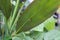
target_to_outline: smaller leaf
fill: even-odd
[[[44,22],[42,23],[31,29],[31,30],[36,31],[38,31],[43,32],[44,26]]]
[[[44,34],[43,32],[36,31],[32,31],[29,36],[33,38],[35,40],[43,40]]]
[[[59,40],[60,38],[60,31],[56,30],[54,30],[47,32],[44,36],[44,40]]]
[[[44,27],[49,31],[54,29],[55,27],[55,21],[53,17],[51,17],[44,22]]]
[[[30,37],[25,35],[25,33],[21,32],[23,33],[21,33],[16,36],[11,39],[13,40],[34,40]]]

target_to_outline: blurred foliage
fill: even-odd
[[[1,9],[3,13],[6,17],[7,20],[9,17],[10,17],[12,8],[11,6],[12,6],[10,2],[10,0],[0,0],[0,11]]]
[[[2,21],[4,20],[4,21],[5,23],[4,28],[3,25],[0,24],[0,40],[60,40],[60,31],[59,30],[55,30],[55,19],[54,21],[53,17],[51,17],[56,10],[60,4],[60,0],[34,0],[34,2],[29,5],[24,11],[22,11],[24,6],[25,2],[23,3],[19,1],[21,0],[16,0],[16,6],[15,4],[14,9],[11,3],[11,0],[0,0],[0,9],[3,14],[1,16],[1,12],[0,15],[0,23]],[[46,32],[45,33],[44,28],[46,28],[48,32]],[[3,28],[1,29],[1,25]],[[2,18],[1,17],[2,17],[4,18]],[[3,19],[3,20],[1,20],[2,19]]]

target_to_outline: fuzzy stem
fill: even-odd
[[[10,24],[9,28],[10,26],[10,29],[12,25],[15,17],[16,15],[17,10],[18,8],[19,0],[17,0],[16,6],[15,6],[12,18]]]

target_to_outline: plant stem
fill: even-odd
[[[20,14],[22,10],[24,5],[22,5],[21,8],[18,13],[12,26],[11,30],[11,32],[14,26],[17,22],[20,16]]]
[[[17,13],[16,13],[18,8],[19,0],[17,0],[16,6],[15,6],[12,18],[10,24],[9,28],[10,26],[10,29],[12,25],[15,17]]]

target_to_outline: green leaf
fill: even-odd
[[[12,36],[6,35],[1,39],[6,40],[11,40],[13,38],[11,37]]]
[[[60,31],[56,30],[54,30],[47,32],[44,36],[44,40],[60,40]]]
[[[32,31],[35,30],[33,31],[38,31],[43,32],[44,28],[44,23],[42,23],[37,26],[31,29]]]
[[[34,31],[30,32],[29,36],[35,40],[43,40],[44,34],[45,33],[37,31]]]
[[[31,37],[27,36],[22,32],[23,33],[21,33],[16,36],[11,39],[13,40],[33,40]]]
[[[38,25],[44,21],[48,18],[53,14],[54,11],[55,13],[55,9],[56,10],[58,5],[60,4],[60,0],[34,0],[34,2],[22,13],[20,18],[19,19],[17,23],[17,33],[22,31],[26,31]]]
[[[13,39],[11,40],[33,40],[29,37],[21,38],[19,37],[13,37]]]
[[[47,19],[44,23],[44,27],[49,31],[55,29],[55,21],[53,17],[53,15],[51,18]]]
[[[7,19],[9,18],[11,14],[12,6],[10,2],[12,0],[0,0],[0,8],[2,11],[4,15]]]
[[[1,36],[0,35],[0,40],[2,40]]]

